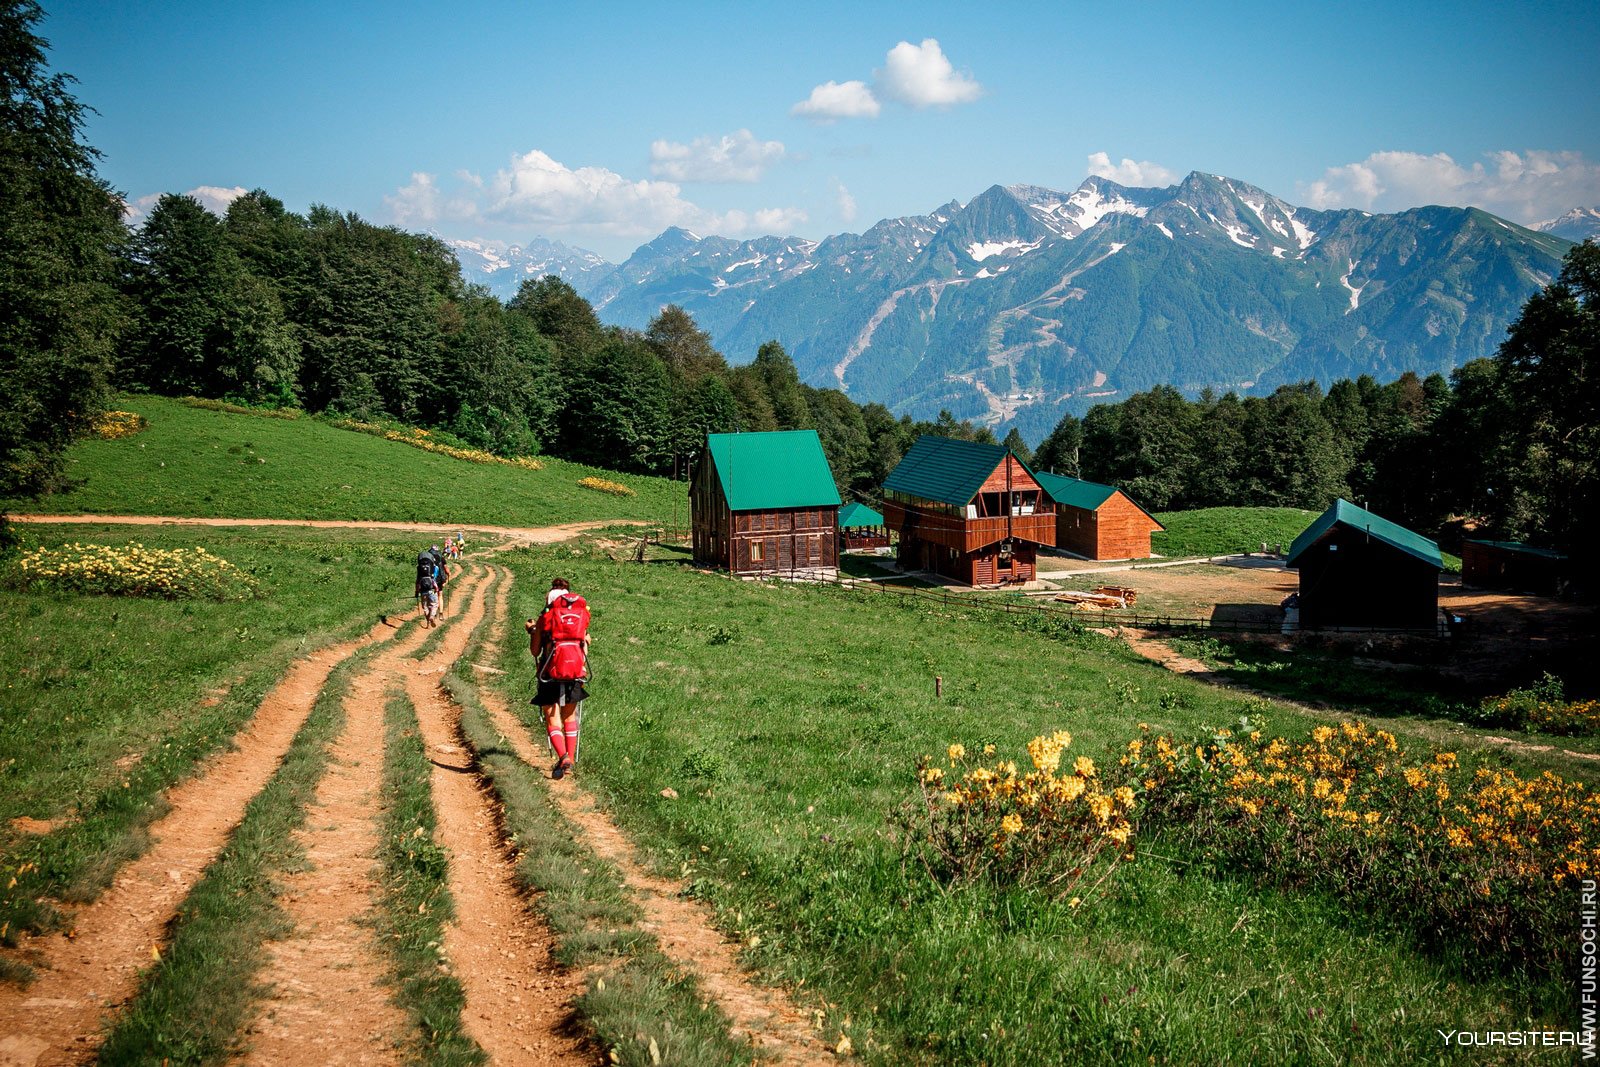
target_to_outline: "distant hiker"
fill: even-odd
[[[439,605],[439,584],[437,578],[437,561],[431,552],[422,552],[417,558],[416,575],[414,595],[419,601],[423,614],[424,626],[429,627],[436,625]]]
[[[434,577],[440,600],[441,608],[447,603],[447,585],[451,577],[445,556],[438,544],[432,545],[429,552],[435,563]]]
[[[572,769],[578,752],[580,723],[580,704],[588,695],[585,685],[589,675],[587,664],[590,614],[585,599],[571,592],[567,580],[557,578],[552,580],[545,610],[537,619],[527,619],[526,628],[530,638],[530,652],[538,662],[537,691],[531,703],[540,706],[545,716],[548,738],[557,757],[551,776],[559,780]]]

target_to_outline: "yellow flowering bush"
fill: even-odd
[[[1549,773],[1527,780],[1506,769],[1464,770],[1450,751],[1411,756],[1389,732],[1351,721],[1313,729],[1306,739],[1266,738],[1248,721],[1198,742],[1148,734],[1129,742],[1118,761],[1118,778],[1143,787],[1141,833],[1163,832],[1192,854],[1275,883],[1327,891],[1365,914],[1382,915],[1407,927],[1422,941],[1446,944],[1494,970],[1508,965],[1551,974],[1571,963],[1575,881],[1600,873],[1600,794]]]
[[[201,547],[190,549],[150,549],[132,542],[122,547],[74,543],[54,548],[40,548],[24,552],[15,563],[15,577],[23,587],[37,587],[87,594],[183,599],[242,600],[259,595],[259,584],[253,576]]]
[[[577,484],[582,487],[618,496],[632,496],[636,493],[626,485],[605,479],[591,476],[579,480]]]
[[[509,458],[495,455],[481,450],[453,445],[433,439],[429,431],[417,428],[394,429],[377,424],[350,419],[339,419],[330,423],[337,428],[369,434],[435,454],[474,463],[507,465],[534,471],[543,470],[543,464],[537,458],[522,456]]]
[[[1104,787],[1092,759],[1078,756],[1069,772],[1062,773],[1063,756],[1072,739],[1064,730],[1034,738],[1027,747],[1033,770],[1022,772],[1013,761],[998,761],[991,766],[969,757],[963,744],[949,745],[944,766],[925,756],[916,769],[919,793],[896,813],[906,848],[937,880],[955,882],[989,879],[997,883],[1031,885],[1061,898],[1089,895],[1099,889],[1121,861],[1130,857],[1136,793],[1130,786]],[[983,754],[992,755],[995,746],[987,745]]]
[[[149,427],[148,419],[138,413],[122,411],[106,411],[97,416],[93,423],[92,428],[96,436],[104,440],[114,440],[131,436]]]

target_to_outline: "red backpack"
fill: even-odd
[[[547,633],[553,648],[545,666],[545,676],[551,680],[572,681],[586,678],[587,672],[584,644],[590,621],[590,614],[584,599],[576,594],[566,593],[547,608]]]

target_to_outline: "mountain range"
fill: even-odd
[[[671,228],[615,266],[579,249],[539,240],[519,250],[477,242],[461,255],[465,272],[506,296],[504,281],[557,272],[591,301],[604,321],[643,329],[668,302],[683,306],[733,362],[746,362],[767,339],[781,340],[805,380],[923,418],[945,409],[1001,429],[1014,424],[1030,439],[1042,437],[1062,414],[1166,383],[1192,393],[1206,387],[1250,393],[1297,380],[1442,372],[1494,351],[1527,297],[1555,278],[1570,243],[1600,229],[1600,210],[1581,209],[1532,230],[1472,208],[1425,207],[1392,214],[1299,208],[1242,181],[1196,172],[1169,188],[1131,188],[1094,176],[1069,193],[1031,185],[993,186],[964,205],[953,201],[925,215],[883,220],[862,234],[843,233],[819,241],[764,236],[747,242]]]

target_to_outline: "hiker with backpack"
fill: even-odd
[[[589,632],[590,613],[584,598],[571,592],[569,583],[563,578],[552,579],[545,610],[537,619],[528,619],[525,626],[530,638],[530,653],[538,662],[537,689],[531,703],[539,705],[545,717],[548,738],[557,758],[551,773],[554,779],[562,779],[573,768],[578,750],[580,723],[579,704],[587,698]]]
[[[438,544],[433,544],[429,552],[435,564],[434,576],[439,594],[440,606],[440,614],[444,613],[447,606],[447,584],[451,577],[445,556]]]
[[[420,602],[425,627],[436,626],[439,607],[439,584],[437,578],[437,562],[430,551],[418,554],[414,595]]]

